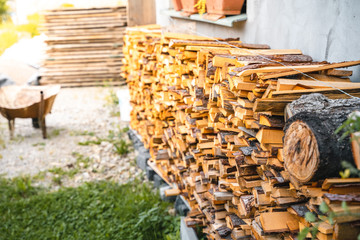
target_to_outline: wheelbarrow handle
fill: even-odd
[[[44,107],[45,109],[44,95],[43,91],[40,91],[40,98],[39,115],[39,121],[42,132],[43,137],[45,140],[47,136],[46,131],[46,125],[44,113],[45,111]]]

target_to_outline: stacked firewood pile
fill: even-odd
[[[60,84],[63,86],[87,86],[105,84],[103,83],[114,85],[124,81],[119,74],[123,56],[122,52],[124,32],[127,24],[127,18],[126,7],[119,7],[109,8],[106,7],[102,8],[92,8],[88,9],[78,8],[64,8],[47,11],[43,13],[44,18],[41,29],[48,37],[47,42],[47,57],[43,64],[43,70],[41,74],[41,84]]]
[[[335,226],[321,216],[330,213],[340,216],[346,211],[359,213],[360,178],[338,179],[340,169],[340,160],[352,162],[351,152],[345,147],[335,147],[332,127],[344,120],[344,116],[360,106],[359,99],[331,100],[353,96],[360,96],[360,84],[350,82],[351,71],[336,69],[360,64],[360,61],[336,63],[316,62],[297,49],[270,49],[268,45],[245,44],[235,39],[209,39],[197,36],[171,33],[162,34],[159,26],[151,25],[134,28],[128,28],[124,40],[124,63],[123,72],[129,87],[133,109],[131,116],[131,127],[139,132],[145,145],[150,151],[152,157],[149,162],[166,181],[174,184],[174,189],[168,194],[182,194],[192,208],[186,220],[188,226],[202,225],[209,239],[294,239],[302,228],[315,226],[319,229],[315,236],[320,239],[349,239],[357,234],[359,216],[342,216],[335,219]],[[330,113],[340,112],[339,104],[347,106],[345,113],[341,114],[341,119],[328,124],[331,119]],[[318,208],[324,200],[330,210],[323,214]],[[313,221],[305,218],[306,212],[313,212],[317,218]],[[308,110],[302,118],[297,113],[303,108]],[[347,201],[347,209],[341,208],[341,201]],[[313,103],[313,108],[305,105],[309,101]],[[331,147],[331,151],[326,150],[327,143]],[[286,108],[290,102],[298,100]]]

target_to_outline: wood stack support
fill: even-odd
[[[294,239],[301,228],[316,224],[305,221],[305,212],[310,211],[320,215],[319,206],[323,199],[327,202],[331,210],[337,213],[343,211],[338,200],[342,197],[347,200],[351,212],[359,212],[359,199],[349,197],[348,193],[359,194],[360,179],[319,179],[315,182],[298,184],[293,184],[288,171],[284,168],[283,145],[284,110],[287,104],[303,95],[318,92],[330,98],[346,98],[347,96],[308,76],[321,80],[356,96],[360,96],[360,85],[349,81],[350,71],[335,69],[342,67],[357,65],[360,61],[338,63],[316,62],[297,49],[286,49],[274,50],[265,45],[245,44],[235,40],[224,40],[220,42],[202,37],[171,33],[161,34],[160,26],[150,25],[133,28],[128,28],[124,40],[124,63],[123,72],[129,87],[133,109],[131,116],[131,127],[138,131],[151,154],[149,165],[157,169],[166,181],[172,183],[177,192],[184,196],[192,208],[186,220],[188,226],[204,226],[204,231],[210,239]],[[321,239],[341,238],[343,232],[351,226],[343,223],[360,219],[357,217],[345,217],[337,219],[335,227],[326,222],[321,223],[317,237]],[[276,60],[287,66],[286,67],[270,60]],[[302,75],[297,71],[306,72],[307,76]]]
[[[103,84],[116,85],[121,84],[123,80],[120,75],[120,69],[122,65],[123,54],[122,52],[124,31],[127,25],[127,18],[126,7],[111,7],[83,9],[84,8],[66,8],[50,10],[43,13],[43,21],[41,29],[48,37],[46,41],[47,45],[47,57],[43,64],[43,70],[41,73],[41,84],[60,84],[63,86],[90,86]]]

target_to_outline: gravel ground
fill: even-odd
[[[141,170],[135,166],[135,154],[131,152],[125,156],[121,156],[115,153],[113,144],[107,140],[109,133],[119,133],[119,129],[126,127],[126,123],[119,122],[118,107],[111,104],[110,91],[116,92],[117,88],[93,87],[89,88],[65,88],[61,90],[56,99],[51,113],[46,118],[48,139],[42,139],[41,130],[32,128],[31,119],[15,119],[15,138],[10,140],[6,118],[1,117],[0,124],[0,174],[6,177],[13,177],[30,175],[41,184],[50,185],[76,186],[86,181],[101,180],[113,180],[120,183],[124,183],[137,176],[142,175]],[[97,142],[100,144],[92,144],[78,145],[82,142],[97,141],[99,138],[104,140]],[[128,141],[127,134],[123,134],[123,138]]]

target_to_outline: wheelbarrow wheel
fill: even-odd
[[[33,127],[37,129],[41,127],[40,126],[39,119],[37,118],[32,118],[32,123]]]

